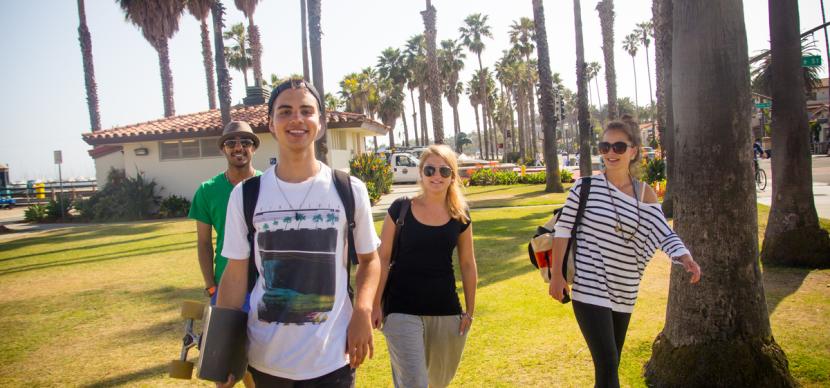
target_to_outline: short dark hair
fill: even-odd
[[[325,116],[325,110],[324,103],[319,93],[313,85],[300,78],[289,78],[272,89],[268,103],[268,119],[270,120],[273,110],[273,105],[279,94],[289,89],[305,89],[309,91],[317,101],[319,111],[321,116]]]

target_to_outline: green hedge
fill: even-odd
[[[519,183],[524,184],[542,184],[546,183],[546,172],[527,173],[523,176],[516,172],[512,171],[505,171],[495,170],[487,168],[483,168],[472,172],[469,179],[469,185],[474,186],[501,185],[510,185]],[[562,182],[573,182],[573,175],[567,170],[560,170],[560,178]]]

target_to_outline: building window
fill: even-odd
[[[221,156],[221,153],[216,144],[216,138],[209,139],[201,139],[165,141],[159,142],[160,158],[162,160],[191,159],[203,157],[212,157]]]

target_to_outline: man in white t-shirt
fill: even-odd
[[[354,306],[350,300],[347,289],[346,217],[344,208],[333,182],[331,169],[315,159],[314,141],[322,136],[325,129],[321,127],[324,112],[322,100],[314,87],[301,80],[290,80],[276,87],[269,102],[269,129],[279,145],[279,163],[260,177],[260,191],[253,217],[256,265],[259,275],[251,295],[248,322],[248,350],[249,368],[258,387],[291,387],[297,384],[312,387],[354,387],[354,371],[373,351],[370,315],[380,270],[376,251],[379,241],[373,226],[367,189],[359,179],[351,177],[355,206],[354,242],[359,262],[357,269]],[[242,185],[237,185],[231,194],[228,206],[222,255],[230,259],[220,284],[218,306],[242,308],[247,287],[249,247],[246,222],[244,217]],[[229,387],[235,383],[233,375],[227,382],[216,386]]]

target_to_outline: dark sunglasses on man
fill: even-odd
[[[452,176],[453,171],[450,167],[446,166],[442,166],[438,168],[428,165],[423,168],[424,176],[431,177],[436,173],[436,169],[443,178],[448,178]]]
[[[621,141],[613,143],[605,142],[598,142],[598,149],[601,154],[608,154],[612,149],[614,153],[618,154],[622,154],[626,152],[629,147],[634,147],[627,143]]]
[[[230,149],[236,148],[237,144],[241,145],[244,148],[249,148],[253,146],[254,145],[254,141],[250,139],[243,139],[237,140],[233,139],[229,139],[224,141],[223,145],[227,148],[232,148]]]

